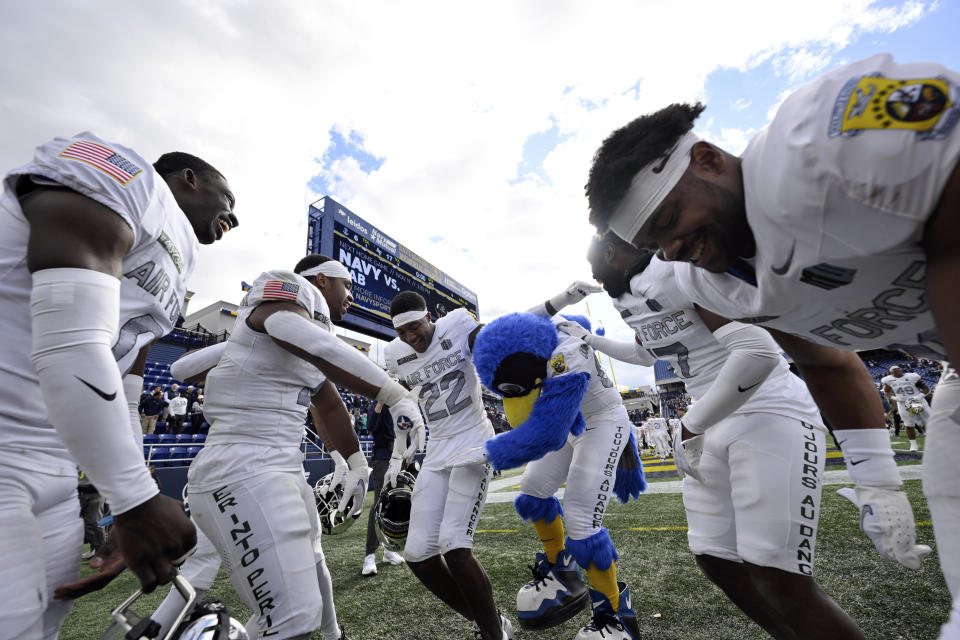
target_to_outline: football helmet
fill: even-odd
[[[407,471],[402,471],[398,474],[395,486],[383,487],[373,508],[377,536],[384,548],[400,553],[404,548],[409,526],[413,490],[416,480],[415,476]]]
[[[173,587],[179,591],[185,602],[182,608],[167,634],[160,639],[160,625],[149,617],[142,617],[131,608],[143,594],[142,590],[137,591],[112,612],[114,622],[100,640],[250,640],[242,624],[228,615],[225,604],[211,598],[196,605],[196,593],[189,581],[178,573],[173,579]]]
[[[918,399],[906,401],[906,407],[909,413],[917,415],[922,414],[924,410],[923,402]]]
[[[314,491],[323,534],[332,535],[343,533],[359,518],[360,513],[355,517],[348,517],[343,513],[337,512],[343,495],[343,484],[338,484],[332,487],[333,473],[329,473],[318,480],[314,487]],[[346,513],[351,510],[352,504],[347,504]]]
[[[188,499],[188,485],[184,484],[183,488],[181,493],[183,506],[185,511],[188,516],[190,515],[190,511]]]

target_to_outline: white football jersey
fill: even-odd
[[[685,297],[723,316],[779,329],[819,344],[853,350],[886,347],[943,357],[944,350],[937,337],[924,286],[926,259],[920,243],[924,228],[960,155],[960,75],[934,63],[896,65],[888,55],[880,55],[831,71],[787,97],[772,122],[751,140],[743,156],[742,168],[747,219],[756,241],[756,257],[740,271],[755,271],[756,285],[730,274],[715,274],[686,263],[676,263],[677,282]]]
[[[677,429],[681,428],[681,420],[674,418],[672,419],[668,419],[668,424],[671,429],[675,432]]]
[[[425,352],[420,354],[397,337],[385,346],[384,353],[387,371],[396,376],[411,389],[420,386],[419,404],[429,430],[430,441],[425,464],[439,465],[448,454],[454,452],[450,447],[470,446],[481,443],[493,434],[493,428],[483,407],[480,382],[472,362],[472,351],[469,344],[469,336],[479,325],[466,309],[458,308],[436,321],[433,337]],[[456,437],[456,445],[447,443]]]
[[[667,428],[667,423],[665,419],[657,417],[653,417],[655,418],[650,418],[646,421],[645,425],[651,433],[665,433]]]
[[[654,257],[644,271],[631,278],[629,291],[614,301],[614,305],[628,325],[634,329],[637,338],[651,355],[670,364],[676,374],[684,383],[687,392],[696,400],[702,397],[717,378],[730,353],[716,338],[700,317],[694,305],[679,292],[673,283],[673,264]],[[768,412],[795,418],[818,425],[822,424],[817,408],[802,380],[791,373],[786,360],[782,359],[751,398],[734,413]],[[737,387],[745,390],[754,384],[755,380],[745,380]]]
[[[622,407],[622,398],[600,363],[598,356],[591,347],[578,338],[574,338],[562,331],[558,331],[559,342],[550,357],[547,374],[549,379],[578,372],[585,372],[589,374],[590,380],[581,405],[581,413],[586,417],[596,414],[609,411],[614,408]],[[568,321],[558,314],[551,319],[555,325]]]
[[[296,470],[302,467],[301,443],[311,398],[326,378],[314,365],[282,348],[268,335],[252,329],[247,323],[250,313],[262,303],[276,301],[291,302],[304,308],[319,326],[333,333],[328,306],[320,291],[304,278],[289,271],[278,270],[261,273],[240,304],[235,326],[219,363],[206,376],[204,416],[211,423],[206,445],[190,468],[189,475],[192,488],[209,488],[224,480],[234,481],[268,470]]]
[[[154,170],[149,162],[132,150],[85,132],[71,138],[58,138],[36,149],[33,161],[6,174],[0,208],[0,322],[7,334],[0,364],[0,453],[5,463],[62,475],[75,475],[75,466],[49,421],[30,355],[32,342],[30,308],[32,281],[26,265],[26,250],[30,229],[16,196],[16,185],[21,175],[34,175],[63,185],[110,208],[130,226],[135,241],[122,262],[119,329],[112,348],[122,374],[129,370],[142,347],[171,331],[183,305],[187,279],[193,269],[199,244],[190,224],[163,178]]]
[[[899,378],[892,375],[885,376],[881,379],[881,383],[890,387],[897,396],[904,400],[923,399],[925,395],[922,390],[918,387],[918,383],[923,381],[918,374],[912,372],[905,373]]]

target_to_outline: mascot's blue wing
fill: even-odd
[[[546,380],[542,385],[541,395],[536,401],[528,419],[512,431],[506,432],[486,441],[488,456],[494,468],[499,470],[514,468],[542,457],[551,451],[558,450],[566,443],[568,435],[582,433],[585,423],[579,409],[590,380],[590,375],[584,371]]]

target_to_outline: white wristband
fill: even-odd
[[[889,434],[885,428],[867,428],[865,429],[854,429],[834,430],[834,436],[841,448],[846,466],[854,483],[859,486],[866,486],[888,488],[897,488],[902,485],[890,443]]]
[[[68,268],[55,268],[34,272],[31,299],[32,333],[32,358],[50,421],[75,460],[110,504],[114,514],[122,514],[156,495],[159,491],[144,463],[143,453],[131,436],[131,418],[123,391],[123,380],[110,348],[119,323],[120,282],[114,277],[92,270]]]
[[[354,453],[346,460],[349,469],[354,470],[360,468],[367,468],[368,464],[365,456],[362,450]]]

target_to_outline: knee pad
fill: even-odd
[[[533,522],[541,519],[551,523],[558,516],[563,514],[563,509],[558,499],[554,496],[547,498],[539,498],[529,495],[520,493],[517,497],[514,502],[515,509],[523,520]]]
[[[592,564],[602,571],[609,568],[614,560],[618,559],[618,554],[606,528],[602,528],[588,538],[581,540],[577,540],[567,537],[566,542],[566,548],[581,567],[588,568]]]

